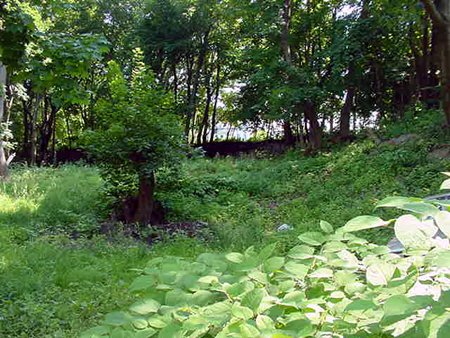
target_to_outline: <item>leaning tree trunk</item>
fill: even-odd
[[[134,217],[134,222],[144,225],[150,224],[153,211],[154,199],[155,181],[155,177],[153,172],[148,176],[143,174],[140,178],[139,186],[139,190],[137,198],[137,206],[136,211]]]
[[[4,91],[6,87],[6,67],[0,61],[0,118],[0,123],[3,122],[5,102],[5,93]],[[3,141],[0,137],[0,179],[6,179],[8,176],[8,166],[6,158],[5,150],[4,148]]]
[[[355,88],[352,86],[348,88],[344,105],[341,111],[340,120],[339,140],[345,141],[349,139],[350,135],[350,119],[353,106],[354,99],[355,93]]]

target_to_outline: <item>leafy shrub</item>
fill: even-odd
[[[410,213],[387,221],[375,216],[360,216],[351,220],[343,227],[335,231],[331,224],[321,220],[320,231],[304,233],[297,238],[301,241],[284,255],[277,255],[275,243],[258,252],[252,246],[243,253],[234,252],[226,254],[203,253],[194,261],[173,257],[160,257],[153,259],[131,285],[129,289],[140,297],[128,310],[108,314],[101,325],[84,333],[84,337],[281,337],[334,336],[356,337],[381,336],[447,337],[449,333],[450,315],[450,256],[449,239],[434,239],[438,230],[450,237],[450,211],[442,211],[438,207],[449,210],[450,204],[437,201],[427,202],[416,198],[392,197],[380,201],[377,207],[404,209]],[[357,231],[387,227],[392,224],[398,238],[405,248],[402,255],[391,253],[387,247],[376,245],[354,235]],[[446,180],[442,188],[450,188],[450,180]]]

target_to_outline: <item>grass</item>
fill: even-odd
[[[211,241],[207,243],[198,240],[180,237],[150,248],[140,243],[120,236],[114,241],[108,241],[101,236],[91,236],[105,215],[102,194],[102,182],[95,168],[84,166],[66,166],[55,169],[47,168],[32,169],[24,167],[14,168],[11,180],[0,185],[0,308],[0,337],[74,337],[100,320],[104,314],[123,307],[132,302],[128,287],[140,268],[152,257],[164,255],[191,257],[205,251],[240,249],[253,245],[259,247],[269,242],[278,241],[280,251],[291,246],[299,233],[317,228],[320,219],[327,220],[337,228],[356,215],[373,213],[374,203],[388,195],[424,196],[436,193],[443,178],[438,172],[448,169],[450,162],[446,160],[428,160],[429,141],[418,140],[400,147],[385,145],[377,146],[369,141],[364,141],[312,157],[305,157],[297,152],[291,152],[282,157],[261,159],[196,159],[184,163],[178,174],[164,172],[158,177],[160,185],[159,197],[171,209],[170,218],[175,221],[200,220],[210,223]],[[372,231],[364,234],[380,242],[387,241],[389,234]],[[282,224],[290,224],[294,230],[281,233],[275,230]],[[75,241],[70,236],[74,231],[83,235]],[[384,218],[390,215],[379,211]]]

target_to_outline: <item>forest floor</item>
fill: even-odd
[[[374,205],[380,199],[390,195],[401,195],[422,197],[438,193],[443,177],[440,172],[449,169],[450,160],[430,158],[430,149],[434,146],[428,139],[418,138],[400,145],[385,143],[377,146],[373,141],[365,140],[312,157],[306,157],[296,150],[274,158],[208,159],[203,158],[187,160],[177,173],[161,173],[157,179],[160,183],[158,197],[170,211],[168,216],[171,222],[201,222],[202,226],[196,239],[181,234],[168,236],[165,240],[151,246],[120,235],[120,226],[114,239],[95,234],[105,216],[105,200],[102,196],[102,182],[95,167],[70,165],[57,168],[38,168],[17,167],[13,169],[11,180],[0,185],[0,337],[74,337],[100,320],[104,314],[132,303],[132,295],[126,291],[131,282],[149,259],[162,255],[193,256],[206,251],[229,250],[242,250],[251,245],[259,247],[270,242],[279,242],[278,250],[283,251],[292,246],[299,233],[316,228],[322,218],[337,228],[355,216],[374,213],[387,217],[386,211],[374,211]],[[381,243],[386,243],[392,234],[386,232],[368,231],[363,235]],[[286,223],[292,230],[280,232],[276,229]],[[71,237],[74,232],[81,236],[75,239]],[[144,231],[158,233],[158,228]]]

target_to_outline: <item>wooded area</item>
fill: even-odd
[[[40,2],[11,0],[2,4],[1,38],[2,82],[6,85],[2,101],[1,119],[2,123],[1,172],[4,173],[8,156],[13,152],[31,164],[54,164],[56,149],[84,147],[82,136],[86,130],[94,130],[99,127],[98,102],[108,97],[105,78],[108,61],[115,60],[129,78],[135,48],[143,49],[145,64],[151,67],[157,83],[173,96],[173,111],[183,120],[184,134],[192,145],[215,141],[218,122],[264,130],[274,121],[282,126],[282,136],[287,143],[317,149],[321,147],[324,132],[336,140],[346,141],[354,129],[366,126],[379,126],[389,120],[400,120],[411,106],[422,104],[429,108],[443,108],[448,126],[450,122],[450,49],[449,26],[450,6],[446,0],[432,1],[316,1],[272,0],[256,1],[158,0],[148,1],[130,0],[117,2],[96,0]]]
[[[450,19],[450,0],[3,0],[0,9],[0,337],[164,338],[351,337],[450,338]]]

